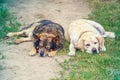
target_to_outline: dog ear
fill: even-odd
[[[39,36],[38,35],[33,33],[33,38],[37,40],[38,38],[39,40]]]
[[[59,36],[55,36],[57,37],[53,37],[52,41],[56,43],[59,42],[60,38],[59,40]]]
[[[52,41],[55,45],[55,49],[58,50],[63,49],[63,42],[62,44],[61,40],[59,36],[57,36],[53,38]]]
[[[59,46],[61,42],[60,39],[60,38],[61,37],[57,36],[53,38],[52,41],[52,42],[56,44],[56,46]]]
[[[104,44],[104,38],[101,36],[96,37],[97,41],[98,39],[99,45],[99,49],[101,50]]]
[[[79,50],[84,51],[84,39],[79,39],[77,44],[76,48],[81,49]]]

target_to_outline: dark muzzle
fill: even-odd
[[[96,48],[93,48],[92,51],[92,53],[97,54],[97,52]]]

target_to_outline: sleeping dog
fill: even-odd
[[[54,56],[57,51],[62,49],[63,47],[64,34],[64,30],[61,25],[60,25],[49,20],[44,20],[37,22],[33,23],[30,25],[24,28],[19,32],[12,32],[7,34],[7,36],[11,37],[12,36],[23,36],[20,38],[15,40],[16,43],[20,43],[26,41],[31,41],[32,39],[34,46],[34,48],[30,51],[29,55],[36,55],[36,53],[39,53],[40,56],[46,56],[46,55],[50,56]]]
[[[106,48],[104,44],[104,37],[106,37],[115,38],[115,34],[112,32],[106,32],[102,26],[103,25],[101,25],[98,23],[94,21],[82,19],[78,20],[77,20],[71,23],[67,31],[67,39],[70,43],[69,47],[70,53],[69,51],[68,55],[75,55],[75,53],[76,49],[80,49],[82,51],[87,51],[85,52],[92,54],[90,53],[94,53],[96,54],[100,52],[101,51],[106,51]]]

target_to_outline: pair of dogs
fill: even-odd
[[[67,33],[66,40],[70,42],[69,48],[69,52],[68,55],[72,56],[76,55],[75,54],[76,49],[80,49],[82,51],[87,51],[85,52],[92,54],[90,53],[95,53],[95,54],[100,52],[101,51],[106,51],[106,49],[104,43],[104,37],[106,37],[115,38],[115,34],[112,32],[106,32],[104,28],[98,23],[94,21],[84,19],[80,19],[80,20],[73,21],[70,25],[67,30],[64,30],[62,26],[60,24],[53,22],[49,20],[44,20],[33,23],[30,25],[24,28],[19,32],[12,32],[7,34],[8,37],[17,36],[23,36],[20,38],[15,40],[16,43],[19,43],[27,41],[33,41],[34,46],[32,50],[30,51],[29,55],[36,55],[37,53],[41,56],[54,56],[57,51],[62,49],[63,47],[64,35],[65,31]]]

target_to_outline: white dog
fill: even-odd
[[[103,25],[101,25],[98,23],[94,21],[82,19],[75,21],[71,23],[67,31],[67,35],[68,39],[67,39],[70,43],[69,50],[71,51],[67,54],[70,55],[75,55],[75,53],[76,49],[80,49],[82,51],[86,51],[86,52],[91,54],[92,53],[96,53],[96,54],[100,52],[101,51],[106,51],[106,50],[104,43],[104,37],[106,37],[115,38],[115,34],[112,32],[106,32],[102,26]]]

